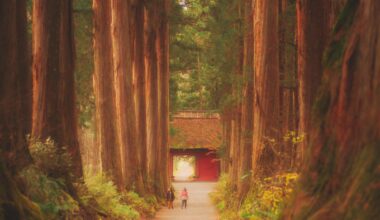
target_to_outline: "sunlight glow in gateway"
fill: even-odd
[[[175,156],[174,159],[174,168],[173,173],[175,181],[176,180],[180,180],[184,181],[186,180],[190,180],[194,177],[195,173],[195,157],[189,156]]]
[[[186,0],[179,0],[179,5],[184,9],[182,10],[187,10],[188,8],[186,2]]]

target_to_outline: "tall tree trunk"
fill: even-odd
[[[132,55],[130,29],[130,13],[129,2],[124,0],[111,0],[112,22],[111,21],[112,38],[112,44],[114,64],[114,76],[116,100],[116,120],[118,128],[119,141],[122,148],[122,153],[123,177],[125,181],[125,188],[130,191],[135,186],[138,192],[143,192],[142,180],[141,176],[136,167],[138,163],[138,153],[135,140],[136,136],[136,119],[133,84],[132,64],[131,59]]]
[[[240,143],[241,139],[242,123],[241,124],[242,117],[242,113],[243,97],[242,99],[243,92],[242,83],[243,79],[244,63],[244,36],[238,36],[237,41],[236,47],[237,53],[237,57],[235,65],[234,76],[235,80],[232,85],[232,97],[235,103],[232,103],[231,134],[231,138],[230,149],[232,160],[232,166],[230,178],[230,182],[232,185],[233,190],[237,192],[240,179],[240,164],[241,160],[240,155],[241,147]],[[243,8],[244,6],[242,2],[237,2],[236,7],[238,18],[244,20],[244,13]],[[244,25],[240,23],[236,25],[233,27],[237,31],[243,31]]]
[[[295,94],[297,84],[296,71],[296,62],[297,52],[294,41],[295,37],[296,17],[295,6],[295,0],[279,0],[279,37],[280,49],[279,53],[280,69],[280,108],[279,131],[280,137],[288,136],[293,137],[296,135],[295,119],[297,115],[296,112],[296,108],[294,107],[295,99],[298,98]],[[293,162],[296,158],[294,154],[295,150],[296,150],[295,143],[291,142],[292,138],[284,142],[282,138],[279,143],[280,145],[281,156],[279,165],[282,170],[288,170],[294,167]]]
[[[157,159],[159,144],[159,133],[158,135],[159,127],[159,123],[158,119],[159,115],[158,100],[158,73],[156,43],[157,34],[156,29],[157,23],[157,15],[156,8],[154,2],[150,2],[147,6],[147,11],[146,20],[147,26],[146,35],[146,65],[147,77],[146,84],[147,106],[147,127],[148,171],[148,180],[150,187],[150,191],[155,192],[159,192],[157,179],[156,179],[158,170],[157,169]]]
[[[300,112],[299,131],[300,135],[305,134],[305,140],[299,145],[300,149],[299,150],[298,160],[301,164],[304,159],[306,143],[308,142],[309,136],[309,130],[311,122],[311,117],[312,105],[316,96],[318,88],[320,85],[322,73],[322,58],[323,52],[326,46],[330,23],[329,18],[331,10],[330,0],[318,2],[311,0],[297,0],[297,13],[298,65],[299,88],[300,100]]]
[[[139,1],[136,6],[135,19],[136,28],[135,45],[135,64],[136,86],[136,99],[137,137],[139,153],[139,164],[141,170],[141,174],[145,183],[146,183],[147,173],[147,132],[146,128],[147,124],[146,119],[146,82],[145,53],[145,43],[144,38],[145,16],[144,5],[142,1]]]
[[[117,135],[116,116],[116,110],[113,71],[112,47],[111,34],[111,1],[93,0],[94,22],[94,88],[96,107],[96,142],[101,152],[101,163],[102,171],[111,175],[112,179],[119,188],[123,188],[121,158],[121,149]]]
[[[229,178],[231,186],[234,191],[237,191],[237,186],[239,179],[239,158],[239,154],[240,146],[238,145],[239,141],[236,139],[240,138],[239,133],[239,129],[240,124],[238,121],[238,116],[237,109],[236,107],[233,111],[231,120],[229,122],[231,127],[229,141],[230,139],[229,147],[230,145],[230,152],[231,162],[229,172]]]
[[[227,111],[223,111],[221,118],[223,130],[222,135],[223,153],[221,163],[221,171],[224,173],[228,173],[231,171],[229,170],[230,166],[231,159],[230,152],[230,140],[229,140],[231,129],[229,120],[228,115],[226,112]]]
[[[160,22],[157,35],[158,39],[158,64],[160,83],[159,92],[160,96],[159,100],[160,104],[160,118],[160,139],[159,156],[158,165],[160,172],[157,172],[159,176],[160,184],[160,191],[163,196],[168,185],[169,180],[167,175],[168,171],[169,148],[168,144],[169,134],[169,71],[169,35],[168,20],[169,0],[160,0],[159,2]]]
[[[300,187],[293,202],[285,212],[282,219],[376,219],[380,214],[378,206],[380,202],[379,191],[380,123],[380,23],[380,2],[376,0],[349,0],[346,5],[335,27],[333,38],[325,54],[324,71],[321,92],[316,99],[313,111],[313,120],[308,151],[309,153],[306,168],[301,176]]]
[[[245,0],[244,15],[245,19],[244,30],[244,37],[243,76],[244,81],[242,111],[240,143],[240,155],[239,153],[240,160],[239,169],[238,194],[239,198],[244,198],[249,190],[250,182],[250,177],[252,165],[251,156],[252,158],[252,154],[253,122],[253,85],[254,81],[253,76],[253,6],[251,0]]]
[[[12,169],[22,168],[31,162],[31,159],[28,150],[26,140],[26,135],[30,133],[31,129],[32,88],[28,54],[26,51],[28,49],[26,27],[26,2],[22,0],[18,1],[8,1],[0,3],[0,54],[0,125],[0,145],[1,153],[7,163],[7,167]]]
[[[253,149],[252,167],[255,175],[271,175],[275,169],[275,164],[276,154],[274,146],[278,141],[279,121],[279,62],[278,47],[279,43],[278,30],[278,0],[255,0],[254,19],[254,80],[254,108]]]
[[[75,105],[74,74],[74,67],[75,51],[73,34],[72,13],[72,0],[55,1],[45,0],[34,0],[33,5],[33,106],[32,137],[43,139],[50,137],[54,140],[61,151],[63,146],[67,146],[68,152],[71,155],[73,167],[73,174],[77,177],[82,177],[82,166],[80,154],[77,130],[77,119]]]
[[[42,219],[42,214],[38,206],[23,195],[20,191],[9,172],[9,168],[14,172],[30,163],[31,161],[26,142],[26,135],[30,132],[32,91],[31,88],[31,76],[29,67],[28,54],[26,22],[26,3],[24,0],[0,1],[0,53],[0,152],[0,219]]]

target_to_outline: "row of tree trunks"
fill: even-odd
[[[239,85],[232,86],[238,103],[234,112],[230,110],[228,115],[226,111],[223,115],[224,132],[223,136],[227,149],[229,166],[228,170],[231,187],[236,190],[239,199],[243,199],[250,189],[251,182],[257,179],[273,175],[278,172],[291,169],[295,159],[295,145],[283,143],[282,138],[287,133],[296,129],[297,112],[296,75],[296,51],[294,47],[295,27],[295,20],[291,25],[287,26],[293,15],[288,7],[290,3],[284,0],[260,1],[252,1],[246,0],[243,9],[240,13],[243,20],[242,52],[237,65],[243,80],[242,94],[239,93]]]
[[[311,107],[317,93],[321,78],[322,56],[333,23],[332,19],[336,17],[335,13],[343,1],[333,4],[327,0],[317,6],[309,1],[276,0],[270,1],[258,1],[254,2],[252,6],[246,5],[245,9],[253,14],[253,18],[244,20],[244,24],[249,27],[253,19],[253,27],[248,33],[253,33],[252,43],[247,43],[250,39],[245,39],[244,47],[243,64],[244,68],[252,67],[254,73],[252,85],[246,84],[244,88],[245,94],[241,111],[242,115],[242,124],[236,127],[232,124],[228,135],[224,135],[231,137],[229,148],[229,156],[232,160],[229,169],[231,183],[234,187],[234,178],[239,178],[237,187],[239,198],[243,198],[249,189],[249,184],[245,183],[245,179],[253,181],[259,178],[297,169],[302,163],[305,147],[308,142],[307,135],[302,145],[298,149],[293,140],[295,136],[299,137],[309,129]],[[240,133],[242,142],[238,144],[234,142],[236,129],[243,129]],[[251,143],[243,140],[248,129],[253,129]],[[252,171],[254,178],[247,178],[247,172]],[[297,14],[293,13],[291,7],[295,7],[297,2]],[[290,140],[284,141],[284,137],[290,134]],[[247,151],[253,158],[246,159]],[[300,108],[302,118],[299,119],[298,114]],[[251,161],[251,165],[247,165],[245,161]],[[245,76],[244,83],[250,78]],[[299,79],[300,88],[298,88],[297,79]],[[253,57],[249,58],[250,49]],[[299,43],[298,51],[294,50]],[[252,4],[249,0],[246,4]],[[239,153],[239,159],[235,155]],[[314,41],[317,35],[318,40]],[[298,31],[296,32],[296,22]]]
[[[77,131],[75,108],[74,81],[74,48],[72,24],[72,1],[66,1],[55,2],[39,0],[33,1],[33,71],[31,75],[27,39],[26,1],[19,1],[9,1],[0,3],[0,26],[1,30],[0,37],[0,89],[1,93],[0,104],[0,144],[2,154],[0,158],[0,171],[1,181],[0,188],[1,218],[10,219],[43,219],[39,207],[24,196],[18,189],[18,185],[13,179],[14,172],[10,174],[7,170],[17,171],[32,162],[29,154],[26,136],[31,133],[33,138],[44,139],[51,137],[55,142],[59,153],[63,153],[65,147],[71,156],[73,168],[69,171],[78,178],[82,177],[82,168]],[[53,174],[65,178],[65,183],[69,193],[77,199],[70,174],[68,170],[59,171]]]
[[[150,2],[113,0],[108,2],[94,0],[95,37],[94,41],[95,55],[95,72],[94,77],[96,104],[97,141],[101,151],[103,171],[110,174],[121,190],[135,190],[141,194],[149,192],[162,197],[168,184],[167,169],[168,147],[168,126],[169,122],[168,113],[169,82],[168,55],[168,27],[167,22],[168,1],[154,1]]]

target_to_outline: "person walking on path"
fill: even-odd
[[[182,208],[187,208],[188,193],[186,188],[184,188],[181,192],[180,197],[182,201],[182,205],[181,208],[184,209]]]
[[[168,190],[166,194],[166,199],[168,208],[170,209],[174,209],[173,204],[173,203],[175,199],[174,191],[173,188],[168,188]]]

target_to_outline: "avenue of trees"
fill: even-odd
[[[207,2],[200,0],[185,1],[182,21],[172,21],[172,26],[180,31],[172,37],[171,51],[173,88],[177,93],[171,105],[180,109],[194,108],[219,111],[222,117],[223,129],[223,144],[218,151],[221,158],[223,175],[216,197],[217,206],[222,212],[221,219],[269,219],[273,218],[296,219],[373,219],[380,214],[377,209],[379,188],[377,184],[379,162],[376,158],[379,153],[379,63],[379,28],[377,11],[380,5],[377,1],[357,0],[325,1],[301,0],[224,0]]]
[[[167,172],[169,108],[169,44],[168,14],[169,0],[160,0],[147,2],[118,0],[106,1],[101,0],[87,1],[84,5],[92,5],[93,27],[93,90],[95,106],[94,122],[96,142],[91,148],[91,159],[82,164],[79,136],[75,78],[76,50],[74,34],[74,1],[70,0],[55,1],[45,0],[17,0],[0,2],[1,52],[1,86],[0,140],[1,150],[0,219],[15,219],[44,218],[33,198],[25,197],[21,192],[28,193],[24,186],[16,184],[19,172],[34,164],[40,167],[47,162],[40,157],[48,149],[43,147],[53,146],[54,155],[44,159],[54,160],[56,156],[61,159],[57,167],[48,167],[45,174],[49,178],[62,179],[62,189],[78,202],[81,216],[86,219],[105,214],[83,202],[77,184],[83,182],[84,170],[92,175],[100,172],[108,176],[120,192],[136,191],[140,196],[152,195],[162,199],[169,182]],[[27,34],[31,28],[31,39]],[[38,144],[43,146],[34,150]]]
[[[380,217],[380,185],[380,0],[370,0],[112,0],[0,0],[0,219],[136,219],[153,213],[171,183],[168,168],[170,114],[189,109],[218,111],[223,125],[222,144],[218,149],[223,174],[213,197],[223,219],[374,219]]]

